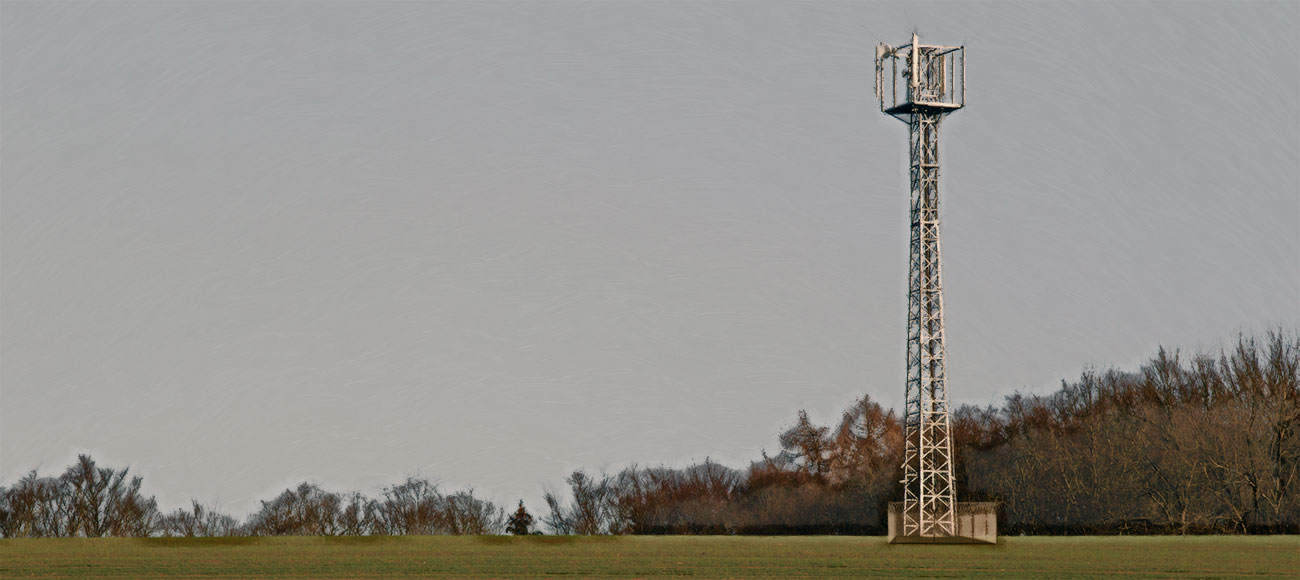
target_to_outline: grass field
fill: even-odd
[[[963,546],[889,545],[880,537],[564,537],[430,537],[0,540],[0,578],[550,578],[839,578],[862,577],[1091,578],[1109,576],[1170,578],[1300,578],[1300,536],[1238,537],[1003,537],[999,546]]]

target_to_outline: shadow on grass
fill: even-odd
[[[240,536],[236,537],[167,537],[135,538],[130,541],[149,547],[164,548],[193,548],[249,546],[270,542],[273,537]],[[474,541],[479,544],[494,545],[562,545],[616,542],[624,540],[621,536],[557,536],[532,535],[528,536],[475,536]],[[294,540],[308,540],[331,545],[364,546],[411,542],[421,538],[433,538],[439,536],[398,536],[376,535],[374,536],[294,536]]]
[[[151,547],[176,548],[195,548],[229,546],[244,546],[257,544],[266,540],[261,537],[237,536],[239,537],[170,537],[148,538],[136,538],[134,542]]]
[[[334,545],[368,545],[389,544],[407,542],[418,536],[376,535],[370,536],[325,536],[319,537],[324,543]]]
[[[477,543],[491,545],[509,545],[530,544],[553,545],[564,545],[582,543],[598,543],[617,542],[622,540],[622,536],[562,536],[528,535],[526,536],[477,536],[475,539]]]

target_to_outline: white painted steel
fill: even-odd
[[[910,44],[895,49],[882,44],[877,50],[877,93],[882,111],[908,123],[910,159],[910,244],[908,305],[907,376],[905,391],[905,448],[903,468],[902,536],[928,538],[952,537],[957,534],[957,509],[947,385],[940,248],[939,188],[939,128],[943,116],[965,106],[965,48],[921,44],[915,34]],[[897,102],[898,81],[905,80],[906,93],[902,102]],[[897,70],[898,60],[903,59],[903,72],[886,79],[886,70]]]

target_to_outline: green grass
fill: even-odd
[[[1084,578],[1119,576],[1138,578],[1300,578],[1300,536],[1137,537],[1008,537],[996,546],[887,545],[881,537],[565,537],[425,537],[0,540],[0,578],[650,578],[849,578],[853,577]]]

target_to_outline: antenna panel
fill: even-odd
[[[924,45],[914,42],[896,48],[885,44],[878,45],[876,53],[876,94],[882,112],[895,115],[926,111],[949,112],[965,106],[965,58],[964,47],[957,46]]]

